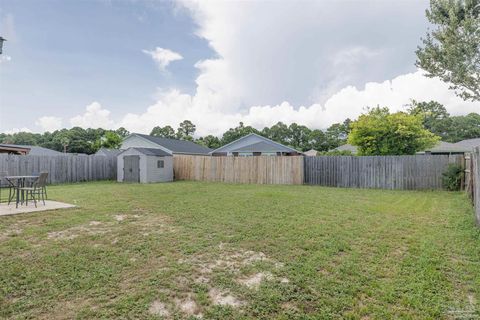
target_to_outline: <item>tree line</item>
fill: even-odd
[[[359,146],[362,154],[412,154],[441,140],[448,142],[456,142],[461,140],[480,137],[480,115],[476,113],[460,116],[451,116],[443,105],[435,101],[425,102],[412,101],[405,112],[390,113],[388,108],[379,108],[367,109],[366,113],[354,121],[347,119],[341,123],[334,123],[325,130],[314,129],[295,123],[289,125],[279,122],[270,127],[266,127],[260,130],[242,123],[224,132],[221,137],[210,135],[199,137],[195,137],[196,125],[189,120],[182,121],[176,129],[171,126],[155,126],[149,134],[153,136],[193,141],[213,149],[231,142],[250,133],[255,133],[303,152],[312,149],[325,153],[348,142]],[[92,154],[101,148],[119,148],[122,140],[131,133],[124,128],[113,130],[74,127],[70,129],[63,129],[52,132],[38,133],[21,132],[12,134],[0,134],[0,142],[22,145],[35,145],[63,152]],[[361,146],[369,140],[369,145]]]

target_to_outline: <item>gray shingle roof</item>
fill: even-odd
[[[23,145],[7,144],[0,144],[0,148],[2,146],[16,148],[14,147],[21,148],[25,148],[31,150],[27,153],[30,155],[63,155],[63,153],[61,152],[38,146]]]
[[[122,152],[122,150],[118,149],[113,149],[101,148],[95,153],[97,154],[109,156],[116,156]]]
[[[468,151],[470,151],[475,147],[476,147],[480,146],[480,138],[476,138],[472,139],[468,139],[457,142],[455,145],[461,147],[468,149]]]
[[[212,149],[202,146],[190,141],[181,140],[165,138],[160,137],[156,137],[148,135],[133,133],[136,135],[146,139],[167,149],[172,151],[173,153],[196,154],[208,154]]]
[[[212,154],[226,152],[285,152],[290,153],[294,152],[299,154],[300,152],[292,148],[279,143],[254,133],[251,133],[220,147],[211,152]],[[252,143],[236,148],[235,147],[236,144],[244,144],[245,140],[250,138],[255,139],[257,142],[252,141]]]
[[[242,147],[232,150],[232,152],[283,152],[290,152],[290,150],[281,146],[276,146],[266,142],[258,142],[253,144]]]
[[[144,148],[136,147],[132,149],[134,149],[146,155],[157,156],[172,156],[172,155],[166,152],[161,149],[151,148]]]
[[[343,151],[349,151],[355,154],[358,152],[358,147],[350,144],[344,144],[332,150]]]

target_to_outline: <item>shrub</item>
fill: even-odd
[[[451,191],[456,191],[460,190],[461,186],[461,183],[464,173],[462,166],[458,164],[449,164],[448,168],[447,169],[442,175],[442,180],[443,186],[446,190]]]

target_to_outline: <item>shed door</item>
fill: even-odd
[[[140,160],[140,156],[136,155],[132,155],[128,156],[124,156],[124,181],[127,182],[140,182],[140,166],[139,168]]]

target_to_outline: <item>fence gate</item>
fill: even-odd
[[[140,182],[140,157],[136,155],[131,155],[129,156],[124,156],[124,181],[127,182]]]

